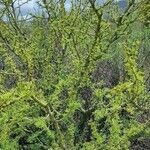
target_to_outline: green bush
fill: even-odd
[[[85,1],[76,1],[69,10],[65,10],[64,1],[57,2],[52,2],[40,1],[39,4],[44,13],[32,15],[32,20],[18,19],[14,9],[15,7],[13,1],[0,1],[2,4],[2,11],[0,11],[0,15],[7,17],[10,20],[0,22],[0,58],[0,98],[0,149],[5,150],[25,149],[38,150],[56,150],[75,150],[79,149],[88,150],[92,149],[101,150],[123,150],[134,149],[133,144],[135,140],[149,139],[150,134],[149,121],[149,103],[150,95],[148,91],[146,80],[149,73],[142,63],[146,64],[148,51],[147,44],[147,23],[144,25],[147,20],[148,14],[144,15],[148,7],[146,2],[142,0],[138,2],[132,1],[127,1],[127,7],[121,10],[118,4],[110,1],[106,2],[102,5],[91,0]]]

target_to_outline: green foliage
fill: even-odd
[[[84,1],[72,1],[72,7],[67,11],[64,7],[64,1],[56,2],[50,2],[44,1],[40,4],[43,10],[43,14],[33,15],[31,20],[20,20],[17,18],[13,8],[12,1],[6,3],[0,1],[6,9],[0,15],[4,15],[10,19],[6,22],[1,20],[0,24],[0,58],[0,87],[0,149],[5,150],[25,149],[38,150],[76,150],[80,149],[87,150],[94,149],[99,150],[126,150],[130,149],[134,140],[140,138],[147,138],[150,136],[149,121],[149,103],[150,95],[148,91],[146,80],[149,72],[145,70],[144,65],[147,59],[147,35],[143,34],[147,31],[147,22],[148,12],[144,19],[145,10],[147,10],[147,2],[143,3],[143,8],[141,8],[142,1],[137,2],[133,1],[129,1],[127,7],[124,11],[119,8],[117,4],[109,1],[102,5],[94,3],[92,0]],[[146,20],[146,27],[144,24]]]

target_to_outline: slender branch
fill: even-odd
[[[59,142],[60,146],[63,150],[67,150],[64,140],[64,135],[62,134],[58,123],[57,120],[56,120],[54,115],[52,106],[49,106],[46,102],[44,103],[39,100],[39,99],[34,96],[31,96],[32,99],[36,102],[42,107],[44,107],[47,111],[48,115],[53,123],[55,127],[57,133],[59,137]]]

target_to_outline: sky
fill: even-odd
[[[31,0],[27,3],[25,3],[25,4],[21,6],[21,9],[22,15],[26,15],[30,13],[32,13],[36,11],[38,7],[36,3],[38,0]],[[68,9],[69,9],[71,5],[70,0],[66,0],[65,6],[67,10]],[[18,6],[18,3],[21,4],[27,1],[28,0],[19,0],[16,2],[16,6]],[[107,0],[96,0],[99,1],[101,3],[102,3]]]
[[[31,14],[33,14],[38,11],[40,10],[36,2],[40,0],[29,0],[28,3],[24,3],[28,1],[26,0],[17,0],[15,3],[16,9],[19,5],[24,4],[22,5],[20,11],[21,9],[21,16],[26,17],[27,16],[31,16],[29,14],[33,13]],[[71,5],[70,0],[66,0],[65,6],[67,10],[68,9],[72,6]],[[107,0],[96,0],[101,3],[101,4],[105,2]],[[119,0],[113,0],[116,1],[121,1]]]
[[[29,14],[29,13],[33,13],[39,10],[38,8],[39,8],[36,2],[39,0],[31,0],[27,3],[24,2],[28,1],[26,0],[18,0],[15,4],[16,7],[21,4],[23,4],[22,6],[21,7],[21,12],[23,16]],[[66,4],[65,5],[67,9],[69,9],[71,5],[69,1],[70,0],[66,0]],[[26,3],[24,4],[22,3]]]
[[[37,0],[30,0],[29,2],[25,3],[27,0],[18,0],[17,2],[16,0],[15,6],[17,7],[22,4],[21,8],[20,6],[21,10],[21,14],[24,16],[30,13],[32,13],[37,10],[38,7],[36,3]]]
[[[36,11],[38,7],[36,3],[38,0],[30,0],[29,2],[25,4],[21,7],[22,15],[26,15],[32,12],[32,13],[35,12],[35,9]],[[65,7],[66,5],[66,9],[69,9],[71,5],[70,2],[70,0],[66,0]],[[28,0],[18,0],[16,3],[16,7],[18,4],[17,4],[19,1],[19,5],[20,4],[27,1]],[[103,3],[107,0],[96,0],[99,1],[101,3]],[[113,0],[116,1],[121,1],[119,0]]]

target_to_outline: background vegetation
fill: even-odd
[[[0,8],[0,149],[5,150],[80,150],[126,150],[130,149],[139,150],[146,150],[150,149],[150,130],[149,125],[150,113],[149,108],[150,92],[150,57],[149,40],[150,34],[149,30],[150,8],[149,0],[127,0],[123,3],[110,0],[100,3],[95,0],[71,0],[71,8],[65,9],[65,0],[55,1],[57,0],[42,0],[38,2],[40,10],[36,14],[31,14],[27,17],[22,16],[20,12],[20,6],[15,7],[16,1],[10,0],[0,0],[1,7]]]

